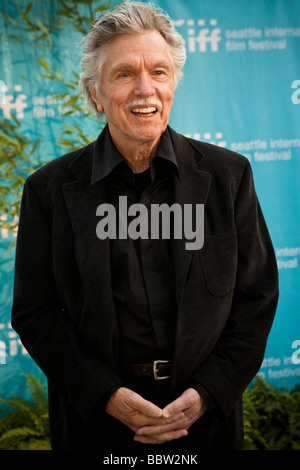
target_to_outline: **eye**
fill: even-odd
[[[159,76],[164,74],[165,73],[161,70],[156,70],[155,72],[154,70],[154,75],[155,75]]]
[[[120,74],[120,76],[125,78],[129,76],[129,73],[128,72],[124,72]]]

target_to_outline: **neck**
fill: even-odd
[[[134,143],[131,145],[127,143],[122,143],[114,142],[114,144],[120,153],[127,162],[134,173],[140,173],[146,170],[150,165],[150,161],[155,155],[157,151],[159,145],[160,139],[149,142],[144,142],[140,144]]]
[[[133,172],[134,173],[140,173],[146,170],[150,165],[150,160],[154,157],[157,150],[157,146],[153,147],[154,146],[143,146],[141,147],[136,147],[132,149],[122,153],[123,156],[126,160]]]

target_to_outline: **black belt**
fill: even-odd
[[[168,360],[157,360],[152,363],[132,364],[127,364],[122,367],[123,371],[129,373],[133,375],[142,376],[152,376],[156,380],[162,380],[170,378],[172,369],[172,362]]]

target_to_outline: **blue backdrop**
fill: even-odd
[[[245,155],[252,164],[257,191],[276,251],[280,280],[280,298],[276,317],[260,372],[267,380],[279,387],[285,386],[290,389],[300,383],[300,242],[300,197],[299,192],[300,168],[300,0],[200,0],[159,0],[156,4],[168,12],[186,42],[187,56],[183,81],[177,88],[170,124],[175,130],[191,137],[229,148]],[[65,153],[65,149],[58,143],[61,136],[64,98],[54,97],[66,90],[60,80],[50,80],[40,76],[45,71],[36,59],[44,58],[51,69],[73,79],[72,71],[80,72],[80,53],[78,46],[82,37],[66,24],[62,33],[53,34],[51,47],[40,45],[35,49],[31,33],[22,31],[20,19],[29,2],[0,0],[0,7],[16,22],[18,28],[2,14],[0,18],[1,39],[0,50],[0,88],[5,96],[0,103],[0,118],[12,119],[11,112],[15,113],[22,125],[22,130],[32,137],[43,140],[35,156],[42,162]],[[27,353],[10,324],[12,294],[14,250],[8,251],[14,236],[3,229],[0,234],[0,397],[27,396],[24,373],[34,373],[45,383],[45,378]],[[49,0],[45,2],[34,2],[29,15],[37,25],[39,20],[46,24],[58,17],[60,1]],[[68,125],[77,124],[90,139],[94,139],[102,128],[100,123],[78,113],[69,117]],[[21,41],[15,42],[9,37],[17,32],[24,35]]]

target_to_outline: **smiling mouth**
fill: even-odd
[[[153,106],[149,106],[151,107],[132,108],[131,113],[137,116],[141,116],[146,117],[152,116],[157,113],[157,108]]]

